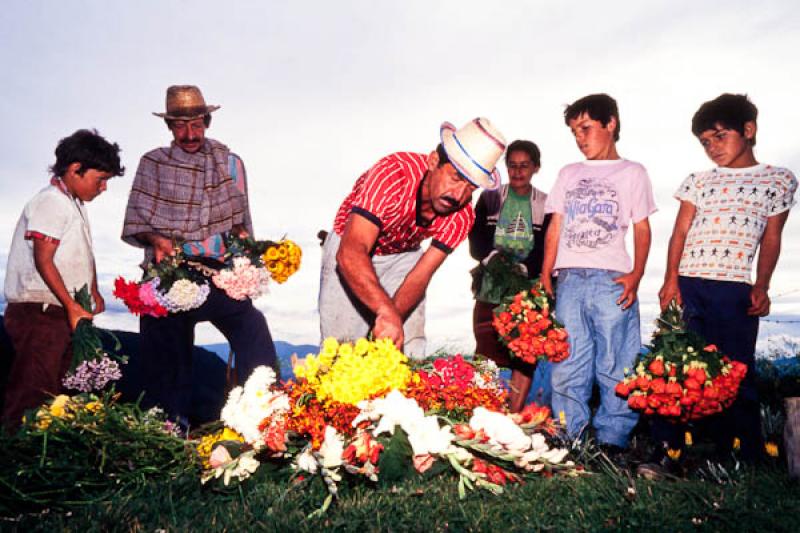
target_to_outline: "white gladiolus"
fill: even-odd
[[[306,448],[302,453],[297,456],[297,468],[300,470],[305,471],[311,474],[315,474],[317,472],[319,465],[310,448]]]
[[[517,424],[509,417],[501,413],[490,411],[482,407],[479,407],[474,410],[473,415],[469,422],[469,426],[474,430],[483,430],[489,438],[491,444],[495,444],[513,452],[524,452],[531,448],[531,440]]]
[[[324,440],[320,448],[319,453],[322,458],[322,467],[328,469],[334,468],[340,466],[343,462],[342,457],[344,450],[344,445],[343,438],[339,435],[334,427],[330,426],[326,426]]]

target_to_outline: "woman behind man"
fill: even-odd
[[[547,194],[532,186],[531,179],[541,166],[540,150],[532,141],[516,140],[508,146],[505,159],[510,182],[495,190],[487,190],[482,193],[476,205],[476,219],[469,236],[470,252],[473,258],[482,262],[474,272],[475,278],[474,290],[476,299],[473,317],[473,327],[476,340],[476,353],[489,357],[499,365],[512,370],[509,406],[512,412],[518,412],[523,407],[533,380],[534,367],[511,356],[507,348],[498,340],[498,336],[491,323],[493,307],[501,303],[485,281],[485,266],[501,257],[498,251],[513,261],[517,267],[531,279],[538,277],[541,270],[544,247],[544,237],[550,217],[544,215],[544,206]],[[549,363],[539,362],[536,381],[541,383],[537,391],[537,402],[550,405]]]

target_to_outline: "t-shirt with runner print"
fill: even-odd
[[[447,216],[436,216],[429,225],[422,225],[417,212],[421,192],[420,187],[427,170],[427,155],[418,153],[398,152],[383,158],[357,179],[352,190],[338,209],[333,228],[337,235],[342,235],[348,219],[353,212],[375,224],[380,230],[374,249],[375,255],[387,255],[419,249],[422,241],[432,237],[431,245],[449,254],[459,244],[465,240],[474,222],[475,216],[471,203]]]
[[[629,225],[644,220],[657,210],[653,195],[651,182],[646,170],[641,164],[624,159],[611,160],[589,160],[568,165],[561,170],[554,186],[547,198],[544,212],[562,214],[561,231],[554,270],[569,268],[587,268],[606,269],[626,273],[632,270],[632,262],[625,245],[625,236]]]
[[[680,276],[750,283],[752,267],[768,218],[787,211],[795,204],[794,196],[798,186],[797,178],[787,169],[764,164],[760,164],[752,167],[742,168],[717,167],[711,170],[690,174],[683,182],[674,195],[678,200],[687,201],[695,206],[696,212],[687,235],[679,266]]]

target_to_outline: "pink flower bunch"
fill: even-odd
[[[249,259],[245,257],[237,257],[233,259],[234,266],[223,270],[213,276],[212,280],[215,286],[222,290],[230,297],[237,300],[243,300],[247,298],[253,299],[257,298],[266,292],[270,277],[268,271],[264,268],[253,265]]]

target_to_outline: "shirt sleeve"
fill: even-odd
[[[65,203],[53,195],[45,194],[29,205],[27,216],[28,222],[25,234],[26,239],[40,239],[52,242],[59,243],[67,229],[69,221],[69,214],[65,209]]]
[[[229,157],[232,171],[236,187],[244,195],[244,204],[243,225],[250,235],[253,236],[254,232],[253,228],[250,208],[249,204],[248,183],[246,170],[243,161],[238,155],[231,153]]]
[[[475,218],[475,214],[471,204],[451,215],[446,225],[434,235],[431,245],[438,248],[448,254],[466,239],[473,225]]]
[[[407,185],[407,181],[398,164],[387,158],[380,161],[367,172],[364,181],[353,199],[351,211],[363,216],[382,229],[386,220],[390,219],[394,211],[398,208],[402,194]]]
[[[631,214],[631,219],[634,224],[640,222],[648,217],[657,210],[656,206],[650,178],[645,168],[639,165],[639,170],[635,179],[632,185],[631,196],[632,203]]]
[[[544,210],[545,214],[552,213],[564,214],[564,182],[565,184],[564,168],[559,173],[555,183],[547,196],[545,203]]]
[[[776,186],[776,195],[772,198],[768,216],[774,216],[784,212],[792,208],[796,204],[795,196],[798,186],[798,181],[791,171],[785,169],[780,175],[776,177],[775,188]]]
[[[154,231],[149,215],[155,209],[153,198],[158,188],[156,173],[156,164],[144,155],[140,160],[128,199],[123,226],[122,240],[136,247],[142,247],[146,245],[136,239],[135,235],[142,233]]]
[[[699,206],[699,198],[700,186],[696,174],[693,173],[686,177],[676,191],[673,196],[680,201],[687,201],[695,206]]]

